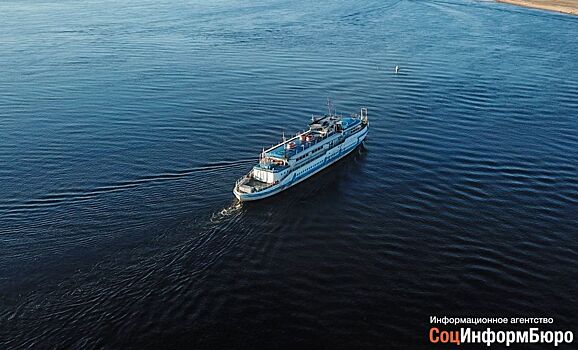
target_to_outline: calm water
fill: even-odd
[[[555,329],[578,331],[578,18],[487,2],[461,1],[157,1],[42,1],[0,2],[0,348],[120,348],[270,349],[299,347],[425,349],[430,316],[555,317]],[[326,172],[275,198],[250,205],[237,205],[231,192],[235,180],[250,169],[261,149],[303,128],[312,113],[323,113],[326,97],[333,97],[338,112],[349,113],[367,105],[372,128],[365,146]]]

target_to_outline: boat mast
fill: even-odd
[[[328,96],[327,101],[328,111],[328,115],[331,116],[332,114],[332,104],[330,99]]]

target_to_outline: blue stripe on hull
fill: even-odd
[[[326,157],[323,162],[321,162],[316,166],[304,173],[295,178],[295,180],[299,180],[305,178],[322,169],[336,161],[346,154],[350,152],[362,142],[359,141],[347,148],[342,150],[331,157]],[[290,183],[286,186],[290,187],[294,183]]]

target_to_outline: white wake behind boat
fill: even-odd
[[[282,142],[262,152],[258,164],[254,166],[249,173],[237,181],[233,191],[234,195],[241,201],[250,201],[262,199],[276,194],[306,179],[333,164],[350,153],[365,140],[368,132],[367,108],[361,108],[360,114],[354,114],[348,117],[333,114],[329,107],[329,113],[323,116],[313,117],[308,130]]]

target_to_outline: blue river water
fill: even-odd
[[[427,349],[431,316],[492,317],[552,317],[556,323],[541,328],[577,331],[578,298],[578,17],[482,1],[353,0],[345,1],[139,0],[123,2],[108,0],[8,0],[0,3],[0,320],[0,348],[14,348],[369,349]],[[365,146],[321,174],[269,200],[241,205],[232,197],[232,185],[255,164],[261,150],[304,128],[312,114],[324,113],[326,98],[331,97],[338,113],[349,114],[367,106],[371,128]]]

